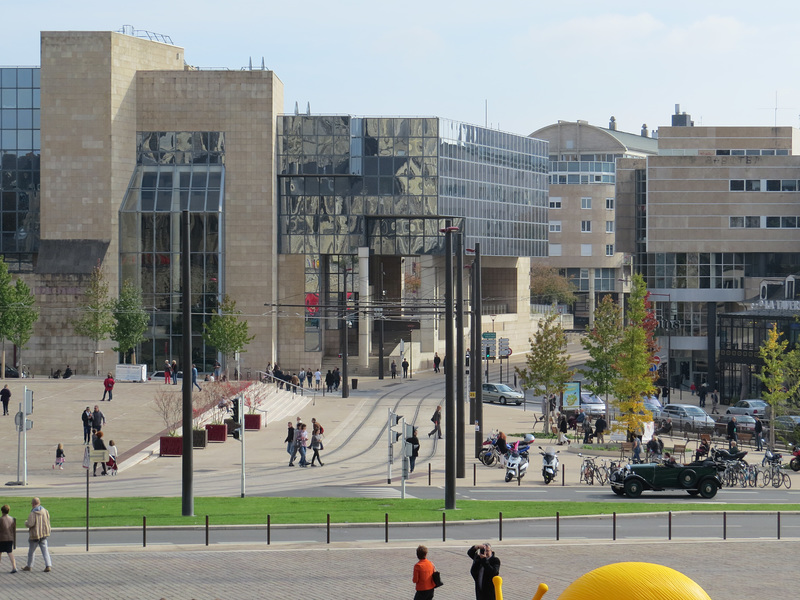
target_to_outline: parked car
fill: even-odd
[[[517,405],[521,405],[525,398],[523,393],[518,391],[503,383],[484,383],[482,386],[482,396],[483,402],[507,404],[509,402],[513,402]]]
[[[675,465],[671,466],[659,463],[629,465],[612,473],[610,481],[613,492],[619,496],[626,495],[631,498],[639,498],[644,490],[662,491],[668,489],[684,489],[692,496],[699,495],[707,499],[713,498],[722,484],[717,472],[717,465],[711,461],[692,463],[688,465]]]
[[[795,428],[800,427],[800,416],[796,415],[782,415],[775,418],[775,427],[776,431],[784,431],[789,432],[794,431]]]
[[[694,405],[682,404],[670,404],[663,407],[658,418],[662,419],[671,418],[673,425],[674,431],[693,432],[709,432],[713,430],[715,426],[715,421],[702,409]]]
[[[735,404],[726,410],[726,414],[743,415],[752,415],[757,414],[760,416],[764,415],[768,405],[765,401],[758,399],[745,399],[739,401]]]
[[[7,365],[5,368],[5,377],[8,378],[20,378],[19,371],[15,368]]]
[[[719,416],[714,427],[715,433],[718,435],[726,435],[728,424],[734,416],[737,420],[737,432],[755,434],[755,419],[748,415],[740,415],[724,414]]]
[[[160,371],[156,371],[148,374],[148,380],[154,380],[162,382],[164,381],[164,370]],[[178,371],[177,375],[177,379],[182,379],[182,371]]]
[[[582,391],[580,401],[580,408],[584,409],[585,414],[590,415],[594,417],[605,414],[605,402],[597,395]]]

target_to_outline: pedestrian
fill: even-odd
[[[298,373],[298,380],[300,388],[302,389],[304,388],[305,378],[305,369],[301,368]]]
[[[763,451],[763,438],[762,440],[763,432],[763,424],[757,415],[753,415],[755,422],[754,427],[754,431],[756,439],[756,451]]]
[[[419,453],[420,443],[418,436],[418,428],[414,427],[412,436],[405,439],[406,443],[410,444],[412,449],[411,455],[409,458],[409,472],[413,473],[415,467],[415,463]]]
[[[178,365],[177,361],[173,358],[171,365],[172,379],[172,383],[173,385],[177,385],[178,373]]]
[[[582,425],[584,434],[583,443],[588,444],[592,443],[592,436],[593,430],[591,417],[590,415],[586,415]]]
[[[694,382],[692,382],[690,386],[690,391],[692,396],[694,396],[696,391],[696,386]]]
[[[170,384],[171,382],[172,370],[171,365],[169,359],[166,359],[165,362],[164,368],[164,372],[165,384]]]
[[[71,377],[73,375],[73,371],[71,370],[70,365],[66,365],[66,367],[63,375],[63,379],[67,379]]]
[[[312,418],[312,428],[316,427],[318,426],[320,430],[320,434],[324,434],[324,427],[314,418]]]
[[[416,555],[419,561],[414,565],[412,581],[415,585],[416,592],[414,596],[414,600],[431,600],[434,596],[435,584],[433,580],[433,574],[436,569],[432,562],[427,559],[428,549],[423,545],[419,545],[416,550]]]
[[[712,404],[712,413],[710,414],[719,414],[718,410],[717,410],[719,399],[718,391],[716,389],[712,392],[711,396]]]
[[[312,383],[314,374],[312,372],[310,368],[305,373],[309,390],[313,389],[312,388]]]
[[[108,372],[107,377],[104,381],[104,392],[101,401],[105,401],[106,394],[108,394],[108,402],[112,401],[112,394],[115,381],[113,377],[111,372]]]
[[[287,421],[287,426],[288,430],[286,439],[283,441],[287,444],[286,449],[287,453],[290,455],[290,459],[289,466],[294,466],[293,464],[294,458],[296,454],[295,447],[295,430],[291,421]]]
[[[296,443],[300,456],[300,461],[299,466],[303,467],[307,467],[309,463],[306,458],[308,442],[308,435],[306,426],[303,422],[298,425],[299,435],[296,435]]]
[[[98,430],[93,440],[93,450],[108,450],[103,439],[103,432]],[[102,467],[102,474],[103,476],[107,475],[107,470],[106,461],[100,463]],[[98,462],[93,462],[93,476],[97,476],[96,470],[97,468]]]
[[[407,359],[404,358],[401,364],[403,372],[403,378],[406,378],[408,374],[409,363],[408,363]]]
[[[334,391],[338,391],[341,383],[341,374],[338,367],[335,367],[333,372],[334,382]]]
[[[198,371],[195,365],[193,363],[192,366],[192,386],[197,388],[200,392],[202,389],[197,382],[197,379]]]
[[[434,369],[434,373],[439,373],[440,371],[440,367],[441,359],[438,354],[435,351],[435,355],[433,359]]]
[[[395,361],[396,360],[392,360],[390,367],[391,379],[395,379],[397,375],[397,365]]]
[[[567,435],[568,430],[568,426],[566,414],[562,414],[560,415],[558,428],[559,430],[558,445],[562,445],[566,442],[570,446],[570,441]]]
[[[9,516],[10,509],[9,505],[5,504],[0,509],[2,516],[0,516],[0,559],[3,553],[7,554],[11,562],[12,569],[10,573],[17,573],[15,558],[13,554],[13,546],[16,539],[16,523],[14,519]]]
[[[729,442],[729,450],[738,445],[738,434],[736,417],[734,415],[728,423],[727,428],[727,438]]]
[[[215,361],[214,366],[214,373],[213,371],[215,381],[219,381],[220,380],[221,370],[221,366],[219,362],[220,361]]]
[[[118,464],[117,460],[118,454],[118,450],[115,444],[113,439],[109,441],[108,448],[109,458],[106,464],[109,469],[112,476],[117,475],[118,469]]]
[[[707,385],[704,383],[700,388],[699,393],[698,391],[699,401],[699,406],[701,407],[705,407],[706,403],[707,391]]]
[[[22,570],[25,571],[31,571],[35,560],[35,551],[37,547],[41,550],[45,564],[44,572],[50,572],[52,568],[51,558],[48,549],[48,538],[51,532],[50,519],[48,511],[42,506],[39,498],[33,498],[31,502],[32,509],[25,523],[29,530],[29,546],[27,564]]]
[[[290,380],[292,388],[292,393],[297,393],[298,386],[300,385],[300,378],[295,374],[290,375]]]
[[[441,412],[442,408],[441,405],[438,405],[431,419],[434,425],[433,431],[429,432],[428,437],[431,437],[434,433],[438,433],[438,439],[442,439],[442,434],[440,425],[441,423]]]
[[[318,461],[320,466],[324,466],[324,465],[318,452],[324,448],[322,441],[322,433],[319,425],[313,425],[311,440],[311,447],[313,451],[311,466],[315,466],[315,461]]]
[[[91,426],[94,430],[99,431],[101,430],[106,421],[103,413],[99,410],[99,406],[95,404],[94,410],[91,414]]]
[[[58,468],[63,471],[63,466],[65,462],[65,454],[63,446],[63,443],[59,443],[57,447],[56,454],[56,458],[52,469]]]
[[[9,389],[7,383],[0,392],[0,400],[2,400],[3,408],[3,414],[4,416],[9,414],[8,407],[11,396],[11,393]]]
[[[576,429],[577,427],[578,426],[582,426],[586,418],[586,416],[585,412],[583,408],[580,408],[575,420],[576,422]]]
[[[642,447],[641,438],[634,435],[633,438],[633,463],[637,464],[641,463],[641,455]]]
[[[468,550],[467,555],[472,559],[473,563],[470,572],[475,582],[475,594],[476,600],[496,600],[495,589],[493,582],[493,578],[499,575],[500,561],[492,550],[490,544],[486,543],[481,545],[474,545]]]
[[[320,369],[319,368],[315,371],[314,376],[316,390],[320,390],[322,378],[322,374]]]
[[[82,414],[82,419],[84,431],[84,444],[88,444],[91,439],[92,424],[93,418],[93,413],[88,405],[85,410]]]

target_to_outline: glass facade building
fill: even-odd
[[[0,73],[0,195],[0,251],[12,272],[29,272],[33,270],[34,262],[33,257],[38,248],[40,226],[40,158],[41,152],[40,129],[40,68],[1,68]]]
[[[180,268],[181,236],[180,217],[183,210],[190,211],[190,240],[192,291],[192,360],[201,372],[211,370],[217,356],[216,349],[205,347],[202,339],[203,323],[216,311],[224,285],[223,254],[224,178],[225,138],[222,132],[140,132],[137,136],[137,165],[120,211],[120,282],[133,281],[141,287],[144,305],[151,314],[151,328],[140,350],[140,363],[160,366],[155,357],[178,355],[182,334],[181,309],[181,275]]]

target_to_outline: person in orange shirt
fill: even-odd
[[[416,550],[418,561],[414,566],[412,580],[416,585],[416,592],[413,600],[429,600],[433,598],[435,586],[432,575],[435,570],[433,563],[427,559],[428,548],[423,545],[419,545]]]

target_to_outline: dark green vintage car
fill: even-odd
[[[718,474],[718,468],[714,461],[708,460],[684,465],[670,465],[659,463],[629,465],[614,472],[609,479],[613,492],[619,496],[626,495],[632,498],[639,498],[644,490],[662,491],[668,489],[683,489],[693,496],[699,495],[707,499],[713,498],[722,484]]]

